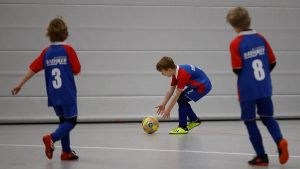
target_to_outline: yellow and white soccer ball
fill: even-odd
[[[157,131],[159,127],[159,123],[157,118],[156,117],[152,117],[150,116],[145,118],[144,118],[142,122],[142,126],[145,133],[150,134],[152,134]]]

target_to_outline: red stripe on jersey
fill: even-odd
[[[45,48],[37,58],[31,63],[29,67],[32,71],[36,73],[42,70],[43,68],[44,70],[44,66],[43,59],[45,54],[49,47]]]
[[[275,63],[276,62],[276,58],[270,45],[266,39],[260,34],[258,34],[264,41],[265,42],[268,56],[269,64]]]
[[[238,69],[242,67],[242,57],[240,56],[239,49],[239,45],[243,37],[244,36],[239,36],[237,37],[233,40],[232,41],[230,44],[230,50],[231,56],[232,68],[234,69]]]
[[[177,88],[182,89],[184,89],[187,84],[189,83],[191,76],[188,72],[183,69],[179,68],[177,80],[178,84],[177,83]]]
[[[79,73],[80,73],[81,69],[81,65],[78,59],[77,55],[75,51],[71,46],[67,45],[63,45],[63,46],[66,50],[68,54],[68,58],[71,65],[72,71],[74,75],[75,73],[75,75]]]

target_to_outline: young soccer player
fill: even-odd
[[[70,145],[70,133],[77,123],[77,94],[74,76],[80,74],[81,66],[76,53],[72,47],[64,42],[68,36],[68,31],[66,23],[60,18],[54,18],[49,24],[47,31],[47,35],[52,44],[44,49],[38,57],[33,61],[29,67],[29,69],[17,86],[13,88],[12,95],[18,94],[22,87],[30,78],[43,69],[45,70],[45,77],[48,100],[48,106],[53,107],[60,121],[58,128],[53,133],[43,136],[43,141],[45,145],[45,153],[48,159],[52,159],[54,148],[54,143],[59,140],[61,140],[62,149],[61,160],[76,160],[79,158],[74,151],[71,150]]]
[[[248,162],[250,165],[267,166],[269,162],[267,154],[265,152],[261,135],[256,123],[256,108],[262,122],[267,128],[278,147],[279,155],[279,160],[281,164],[285,164],[288,160],[289,156],[288,149],[288,144],[287,140],[283,138],[279,125],[273,116],[273,104],[271,99],[272,93],[272,88],[270,72],[272,71],[276,64],[276,59],[271,47],[265,38],[254,30],[250,29],[251,20],[248,11],[243,7],[236,7],[229,11],[226,18],[238,35],[230,44],[231,59],[233,72],[237,75],[238,79],[237,83],[241,112],[241,118],[244,122],[248,131],[249,138],[256,153],[256,156]]]
[[[179,126],[171,130],[168,134],[187,134],[188,131],[201,124],[201,120],[196,116],[189,103],[192,99],[195,103],[204,96],[208,94],[212,87],[211,83],[209,79],[205,73],[198,67],[193,65],[183,64],[185,65],[176,65],[171,57],[163,56],[156,66],[156,69],[164,76],[172,78],[171,85],[164,98],[161,104],[158,107],[157,105],[158,111],[156,112],[164,118],[169,118],[172,109],[177,101],[179,109]],[[167,108],[165,108],[169,100],[172,96],[175,91],[175,93],[170,103]],[[187,116],[190,121],[187,126]]]

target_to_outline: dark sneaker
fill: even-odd
[[[265,155],[261,157],[257,156],[252,159],[253,160],[248,161],[249,166],[250,165],[261,166],[268,166],[269,161],[268,158],[267,154],[265,154]]]
[[[54,145],[51,135],[45,135],[44,137],[43,135],[43,140],[45,147],[45,153],[48,159],[52,159],[53,155],[53,152],[55,148],[54,149]]]
[[[281,140],[280,140],[278,144],[279,160],[281,164],[285,164],[288,161],[289,157],[288,148],[288,144],[287,140],[283,139]]]
[[[69,161],[74,160],[78,160],[79,158],[80,157],[76,155],[75,151],[70,151],[72,152],[62,152],[61,155],[61,160],[65,160]]]

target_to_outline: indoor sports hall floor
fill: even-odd
[[[41,139],[43,135],[55,129],[56,125],[0,125],[0,169],[141,169],[145,168],[160,169],[244,169],[265,168],[248,166],[247,161],[253,157],[253,151],[248,139],[244,125],[240,121],[222,122],[212,122],[208,121],[202,123],[202,125],[194,129],[187,135],[169,135],[168,130],[178,124],[174,122],[169,122],[161,123],[158,132],[152,135],[148,135],[143,132],[139,123],[122,123],[78,124],[71,136],[73,148],[80,157],[79,161],[67,162],[60,161],[59,156],[61,148],[59,142],[56,143],[56,149],[52,160],[47,160],[44,154],[44,148]],[[300,121],[294,120],[289,120],[285,121],[281,120],[280,123],[284,136],[289,140],[290,160],[286,165],[280,165],[278,161],[277,151],[273,141],[267,131],[260,122],[258,122],[263,136],[265,147],[269,155],[270,163],[268,169],[300,169]]]

